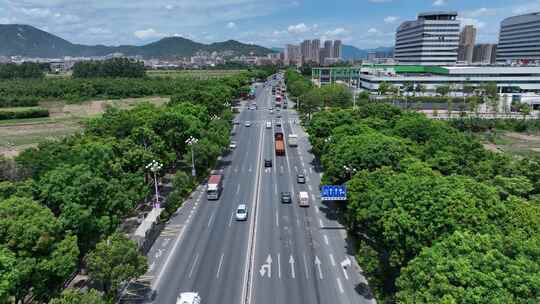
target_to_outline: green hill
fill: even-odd
[[[237,41],[231,40],[209,44],[204,44],[180,37],[167,37],[155,42],[140,46],[111,46],[97,45],[93,46],[74,44],[57,36],[28,25],[9,24],[0,26],[0,55],[5,56],[15,56],[17,55],[29,57],[56,58],[61,58],[65,56],[102,56],[118,52],[130,56],[142,55],[145,58],[159,58],[188,57],[193,55],[198,51],[221,52],[228,51],[232,51],[234,55],[265,55],[274,51],[260,46],[242,43]]]

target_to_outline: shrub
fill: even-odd
[[[44,108],[36,107],[35,108],[19,109],[13,110],[15,109],[5,110],[0,110],[0,120],[19,119],[33,118],[44,117],[48,117],[49,115],[49,111]]]

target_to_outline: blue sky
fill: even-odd
[[[306,38],[341,39],[346,43],[362,48],[393,45],[396,28],[401,21],[415,19],[418,12],[437,10],[457,10],[463,24],[473,24],[478,26],[478,42],[497,42],[500,21],[506,17],[540,10],[540,0],[340,0],[140,0],[0,0],[0,23],[14,23],[29,24],[51,32],[75,43],[116,45],[123,44],[144,44],[168,36],[181,36],[205,43],[232,39],[269,46],[281,47],[287,43],[297,43]]]

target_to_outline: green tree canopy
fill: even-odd
[[[71,289],[67,289],[62,292],[60,297],[51,300],[48,304],[107,304],[107,301],[104,300],[100,294],[100,293],[93,289],[91,289],[87,292],[83,292],[79,290]]]

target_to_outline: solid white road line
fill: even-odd
[[[192,275],[195,267],[197,265],[198,257],[199,259],[199,254],[197,254],[193,263],[188,277],[191,278]]]
[[[216,278],[219,278],[220,272],[222,266],[224,255],[225,254],[222,254],[220,260],[218,268],[216,275]]]

